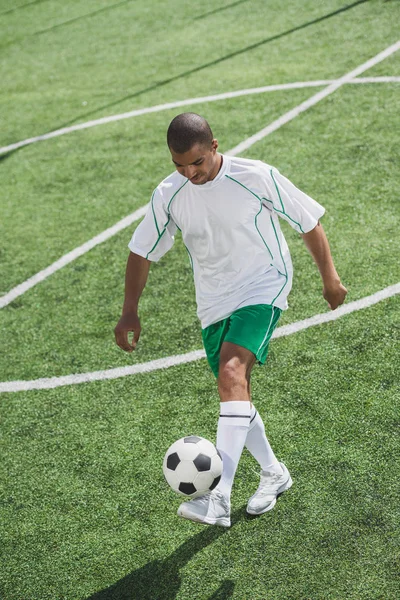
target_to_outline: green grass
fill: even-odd
[[[196,7],[184,2],[166,3],[160,0],[151,2],[151,7],[143,2],[128,2],[110,10],[39,35],[33,33],[91,12],[90,8],[104,7],[105,3],[92,0],[84,4],[69,0],[61,4],[52,0],[3,17],[8,26],[3,43],[15,41],[3,47],[8,59],[1,65],[2,87],[1,113],[9,116],[1,126],[4,144],[47,132],[71,121],[85,121],[89,118],[172,100],[268,84],[341,76],[396,41],[398,8],[395,2],[371,0],[325,20],[243,53],[219,61],[252,45],[334,12],[346,4],[337,0],[320,2],[288,0],[284,10],[278,0],[266,4],[261,0],[254,0],[197,21],[192,19],[216,7],[211,1]],[[176,77],[176,81],[160,86],[161,82]],[[188,74],[193,70],[209,64],[207,68]]]
[[[392,346],[399,339],[393,324],[399,318],[399,302],[392,299],[362,313],[273,343],[268,367],[254,370],[252,392],[278,455],[290,465],[295,483],[291,491],[284,495],[273,512],[257,520],[246,517],[243,505],[258,483],[254,461],[246,454],[240,464],[233,495],[233,528],[227,532],[202,530],[201,526],[178,520],[174,513],[180,501],[164,484],[160,466],[161,452],[183,432],[194,432],[214,439],[218,394],[205,361],[117,381],[68,387],[52,391],[2,396],[3,424],[7,453],[3,453],[2,468],[8,473],[9,485],[1,506],[7,530],[3,535],[4,568],[1,581],[6,598],[82,598],[115,584],[116,593],[102,594],[98,598],[209,598],[224,580],[233,581],[235,598],[396,598],[397,518],[398,483],[394,475],[398,470],[398,400]]]
[[[36,272],[37,267],[42,268],[148,202],[152,191],[159,181],[173,171],[173,165],[164,141],[168,124],[177,113],[176,109],[93,128],[36,144],[18,151],[6,160],[8,176],[3,189],[5,218],[1,226],[0,248],[4,255],[5,266],[1,283],[4,292]],[[195,106],[196,110],[205,114],[218,130],[221,149],[228,150],[253,133],[258,128],[310,96],[310,90],[293,90],[290,95],[279,92],[266,95],[259,95]],[[45,249],[35,241],[45,238]],[[226,115],[218,126],[222,111],[226,111]],[[125,233],[126,247],[131,235]],[[60,218],[62,219],[63,232],[60,236]],[[140,139],[140,153],[136,147]]]
[[[272,342],[267,366],[253,370],[252,393],[276,453],[289,467],[295,484],[271,513],[255,519],[247,517],[244,506],[258,484],[256,463],[244,452],[234,484],[232,529],[206,528],[176,518],[179,500],[165,485],[161,468],[164,452],[175,439],[192,432],[215,440],[219,398],[207,360],[111,381],[1,395],[0,532],[0,599],[11,600],[394,600],[399,597],[398,448],[399,403],[398,372],[400,300],[396,296],[373,307]],[[399,3],[372,0],[244,52],[240,50],[345,7],[343,2],[254,1],[192,4],[183,2],[40,1],[18,5],[2,0],[1,146],[75,122],[181,99],[270,84],[340,77],[396,41]],[[244,153],[274,165],[328,209],[323,221],[339,272],[352,301],[399,282],[399,211],[396,203],[399,154],[397,132],[399,84],[347,85]],[[154,186],[172,170],[164,133],[177,108],[97,127],[24,147],[1,160],[0,293],[4,293],[149,201]],[[47,279],[1,310],[2,355],[0,381],[57,376],[125,366],[202,348],[190,265],[180,234],[168,255],[152,267],[139,309],[143,331],[135,354],[125,355],[112,340],[122,303],[124,271],[133,225]],[[228,150],[319,90],[312,88],[243,97],[190,107],[210,120],[222,151]],[[299,236],[283,223],[295,266],[295,281],[281,325],[326,311],[318,273]],[[362,75],[399,75],[399,52]]]

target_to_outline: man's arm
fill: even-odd
[[[329,307],[333,310],[343,303],[347,294],[347,289],[341,283],[333,262],[328,241],[322,226],[318,221],[317,227],[302,235],[305,244],[318,267],[323,283],[323,296],[328,303]]]
[[[140,297],[146,284],[151,263],[152,262],[130,251],[127,263],[125,281],[125,297],[122,311],[122,315],[117,325],[114,330],[116,342],[119,347],[128,352],[132,352],[135,348],[140,336],[141,329],[140,322],[137,311]],[[134,332],[132,344],[129,344],[128,333],[132,331]]]

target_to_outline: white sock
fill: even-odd
[[[234,477],[245,443],[250,420],[250,401],[228,401],[220,403],[220,414],[217,431],[217,439],[216,446],[222,456],[223,464],[223,471],[221,480],[216,489],[225,495],[229,501]]]
[[[254,406],[251,407],[251,416],[245,444],[246,447],[257,461],[260,465],[262,470],[282,474],[283,471],[273,451],[265,434],[265,429],[263,421]]]

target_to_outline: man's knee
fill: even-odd
[[[220,354],[219,371],[217,380],[220,397],[232,399],[231,395],[236,395],[243,399],[248,396],[249,392],[250,374],[256,358],[252,352],[241,346],[228,342],[223,342]]]
[[[227,389],[241,385],[245,387],[247,386],[247,372],[246,365],[240,361],[239,357],[232,357],[229,359],[220,361],[218,377],[218,387]]]

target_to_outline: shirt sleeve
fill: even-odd
[[[299,189],[275,168],[270,168],[269,173],[269,182],[267,182],[268,196],[262,199],[266,207],[275,212],[282,218],[288,222],[294,229],[300,233],[306,233],[314,229],[318,222],[325,212],[324,207]]]
[[[165,208],[163,198],[158,188],[154,192],[146,214],[144,218],[135,231],[128,246],[131,251],[153,262],[157,262],[172,248],[174,241],[174,236],[178,228]]]

